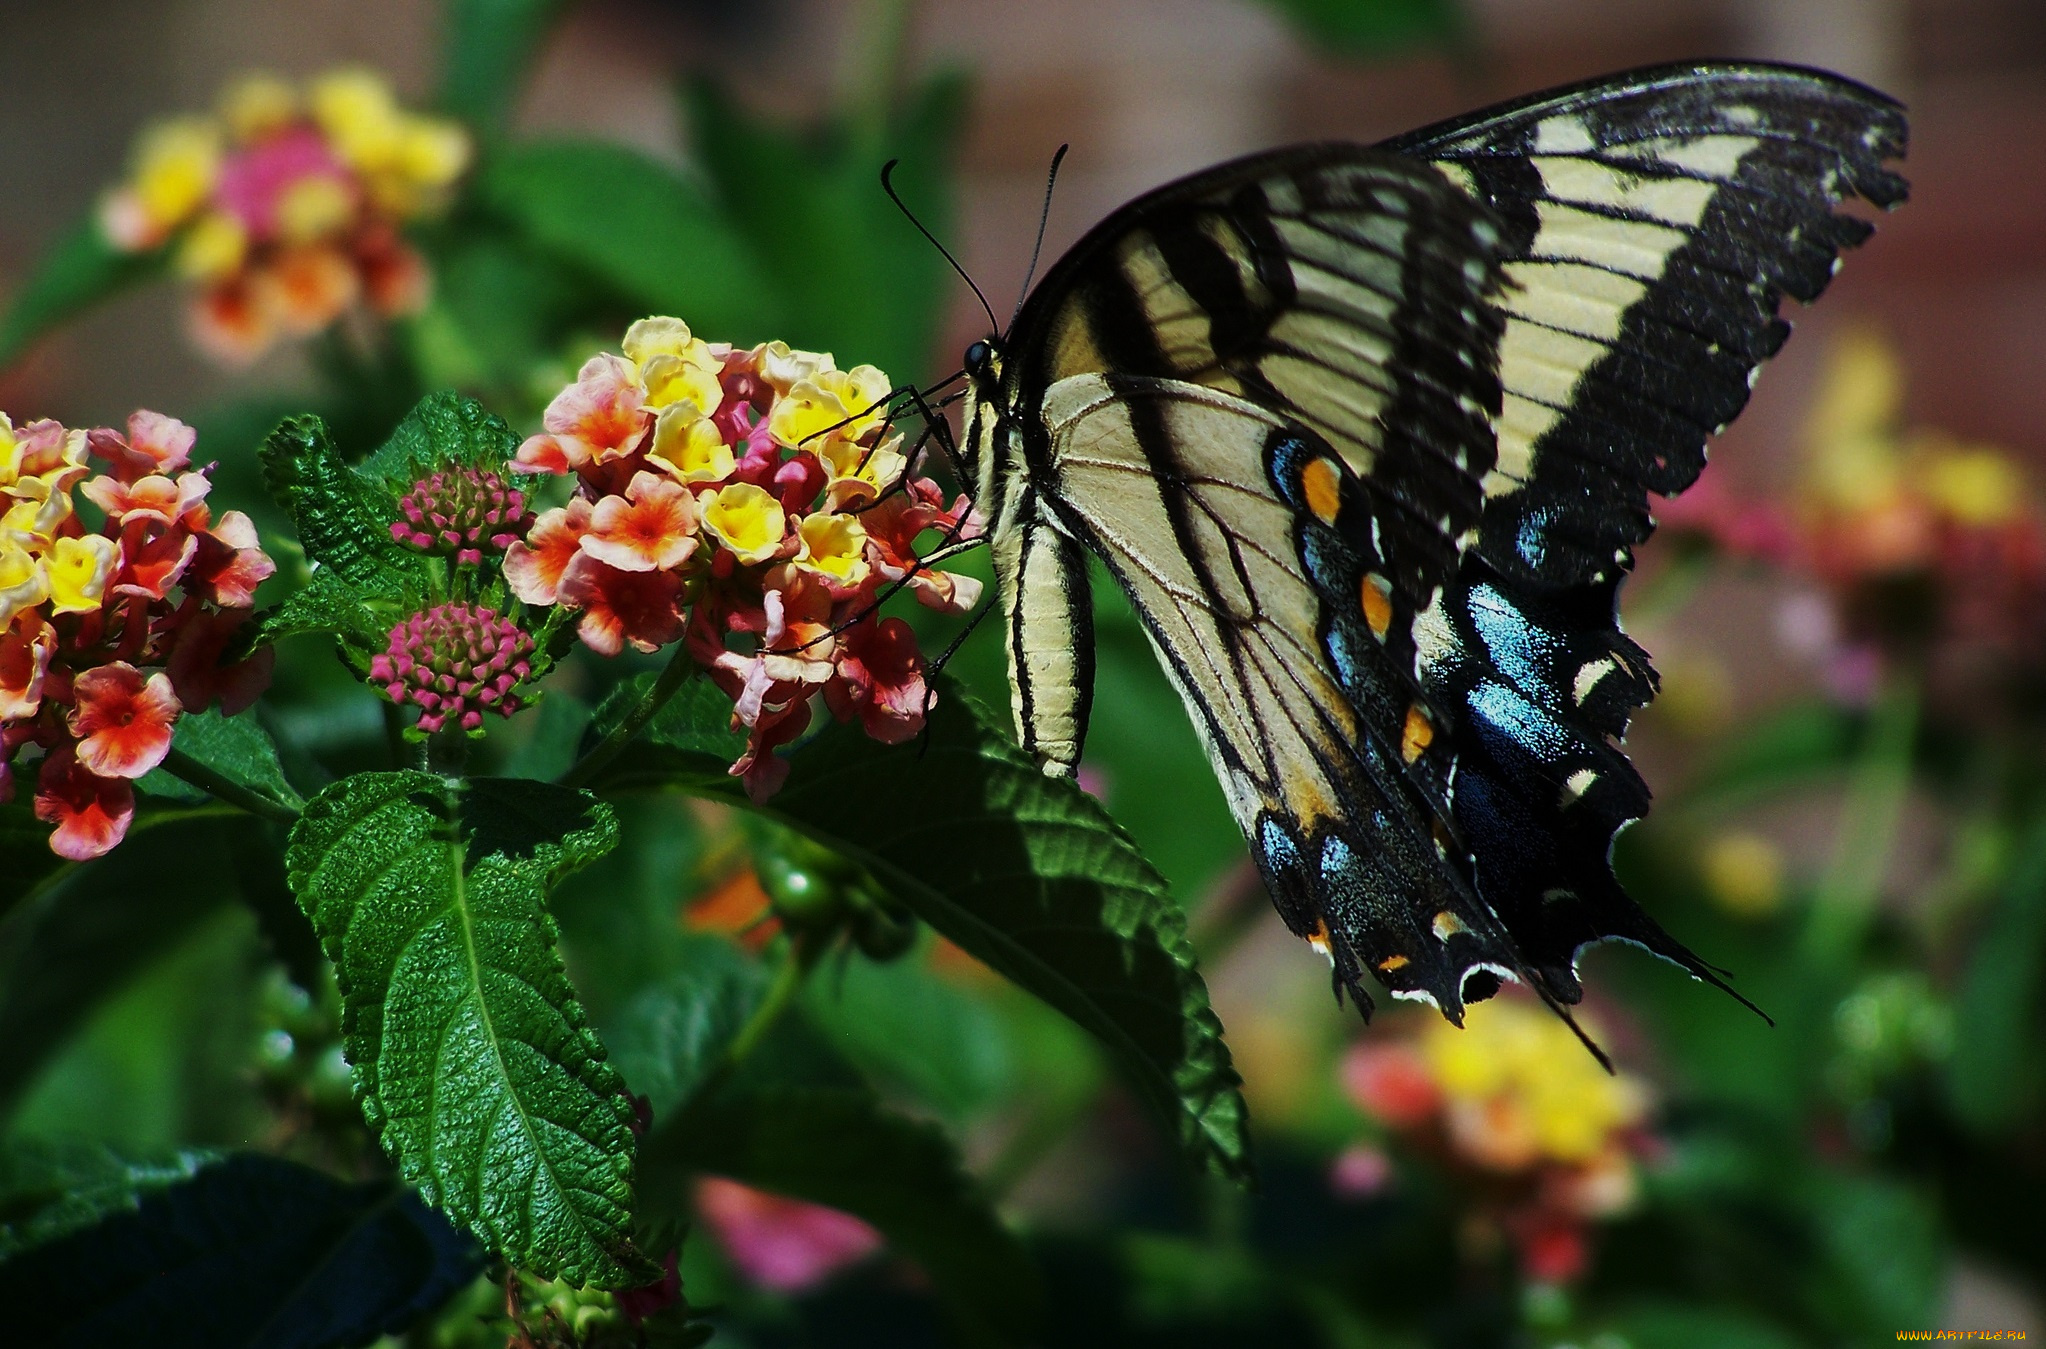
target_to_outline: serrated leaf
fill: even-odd
[[[12,363],[31,343],[51,329],[81,314],[119,291],[152,277],[162,271],[164,252],[131,253],[115,249],[107,239],[95,212],[73,227],[48,250],[31,275],[15,293],[0,323],[0,369]]]
[[[461,792],[435,774],[400,772],[355,775],[319,793],[294,828],[287,860],[293,888],[335,965],[343,995],[345,1043],[362,1109],[406,1180],[510,1262],[545,1276],[616,1288],[643,1284],[654,1272],[630,1244],[633,1157],[632,1108],[564,973],[545,899],[554,881],[615,847],[618,829],[611,809],[586,793],[523,780],[474,779]]]
[[[458,466],[503,470],[521,443],[503,420],[474,399],[444,390],[426,395],[400,422],[386,442],[362,464],[359,472],[397,492],[425,473],[441,467]]]
[[[757,1087],[699,1102],[648,1139],[642,1154],[649,1194],[680,1194],[690,1173],[710,1173],[853,1214],[879,1230],[892,1250],[919,1263],[975,1344],[1029,1343],[1040,1312],[1038,1279],[1028,1254],[989,1207],[940,1128],[886,1111],[866,1092]]]
[[[843,368],[862,362],[876,364],[898,381],[924,376],[949,302],[947,265],[881,189],[878,173],[890,158],[899,161],[893,183],[928,229],[944,238],[951,215],[948,172],[962,121],[965,83],[956,75],[940,75],[917,86],[886,124],[869,132],[844,123],[809,136],[751,115],[709,79],[693,82],[686,91],[694,151],[710,174],[733,222],[766,262],[770,279],[786,293],[802,297],[776,334],[796,345],[834,352]]]
[[[509,146],[484,169],[477,189],[490,206],[540,248],[612,287],[637,311],[678,315],[705,337],[738,342],[763,341],[778,336],[788,309],[781,290],[762,267],[750,243],[697,185],[642,153],[621,146],[589,142],[552,141]]]
[[[284,775],[275,742],[253,716],[229,716],[213,711],[181,715],[175,727],[172,746],[227,781],[274,802],[295,809],[304,803]],[[197,793],[199,801],[210,799],[203,790],[189,787],[158,768],[137,783],[144,790],[160,790],[163,778]]]
[[[923,742],[883,747],[851,727],[835,727],[799,750],[788,784],[766,812],[867,866],[890,892],[936,931],[1073,1019],[1107,1045],[1141,1096],[1168,1120],[1192,1164],[1232,1177],[1248,1171],[1245,1111],[1227,1051],[1178,908],[1157,873],[1095,800],[1068,781],[1046,778],[973,701],[945,683]],[[709,755],[668,745],[675,725],[662,717],[600,779],[600,786],[672,785],[745,804],[730,780],[708,776]],[[695,703],[691,737],[714,731],[711,701]]]
[[[502,132],[539,45],[564,4],[562,0],[447,0],[441,42],[443,55],[440,100],[441,107],[471,123],[480,132],[491,137]]]
[[[124,1349],[143,1343],[158,1349],[345,1349],[409,1327],[473,1280],[482,1265],[472,1245],[413,1195],[387,1183],[350,1184],[279,1158],[243,1153],[203,1168],[189,1178],[142,1190],[129,1211],[35,1247],[0,1266],[0,1284],[37,1293],[9,1308],[9,1333],[19,1342],[79,1349]]]
[[[236,895],[239,880],[231,861],[238,848],[258,845],[265,836],[242,816],[195,812],[191,819],[176,813],[138,818],[122,845],[100,859],[70,867],[0,924],[0,1117],[10,1112],[45,1061],[104,999],[116,992]]]
[[[374,602],[333,572],[324,570],[315,572],[308,584],[289,596],[282,604],[258,616],[258,643],[269,644],[297,635],[330,634],[360,651],[379,650],[391,628],[401,621],[407,608],[400,594],[382,594]]]
[[[324,421],[315,415],[287,418],[267,438],[260,454],[265,481],[273,496],[291,512],[299,541],[309,560],[354,587],[364,600],[387,599],[400,602],[419,571],[419,555],[393,540],[389,528],[398,515],[397,499],[383,484],[353,470],[340,456]]]

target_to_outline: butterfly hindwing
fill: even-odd
[[[1589,582],[1613,573],[1651,530],[1648,493],[1674,494],[1693,482],[1704,465],[1704,443],[1744,408],[1755,372],[1789,333],[1778,311],[1783,296],[1811,302],[1830,281],[1842,249],[1861,243],[1873,227],[1836,209],[1857,196],[1884,209],[1904,200],[1906,185],[1884,162],[1902,155],[1907,132],[1901,109],[1888,98],[1837,76],[1779,66],[1677,66],[1592,82],[1400,136],[1383,147],[1436,162],[1460,185],[1496,212],[1506,232],[1508,294],[1500,366],[1503,394],[1496,461],[1487,476],[1481,549],[1500,573],[1555,583]]]
[[[1063,379],[1043,399],[1059,490],[1046,502],[1060,528],[1100,556],[1132,602],[1211,754],[1232,806],[1288,924],[1328,952],[1351,994],[1368,1006],[1360,975],[1367,969],[1396,994],[1424,995],[1457,1016],[1465,981],[1475,966],[1515,972],[1504,932],[1477,898],[1448,824],[1449,756],[1414,674],[1409,612],[1384,598],[1372,495],[1321,437],[1243,399],[1186,382],[1093,374]]]

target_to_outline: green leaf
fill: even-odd
[[[620,1288],[648,1282],[654,1272],[631,1245],[632,1108],[563,971],[546,897],[555,880],[615,847],[617,826],[610,808],[585,793],[524,780],[475,779],[461,793],[435,774],[359,773],[320,793],[294,828],[287,860],[292,885],[334,963],[344,997],[346,1047],[365,1115],[406,1179],[508,1261],[545,1276]]]
[[[35,818],[32,806],[23,800],[0,805],[0,924],[4,922],[17,906],[31,900],[70,864],[50,850],[51,826]]]
[[[134,1211],[144,1194],[190,1178],[216,1157],[205,1151],[184,1151],[159,1161],[129,1159],[97,1143],[16,1138],[0,1151],[0,1262],[116,1215]]]
[[[980,1195],[942,1130],[886,1111],[865,1093],[784,1088],[729,1092],[699,1103],[647,1139],[643,1157],[649,1195],[679,1195],[689,1174],[708,1171],[763,1189],[851,1213],[877,1228],[893,1251],[918,1262],[975,1343],[1020,1344],[1030,1340],[1039,1316],[1039,1288],[1029,1256]]]
[[[352,469],[340,456],[322,418],[306,415],[286,419],[269,435],[260,454],[265,480],[273,496],[292,513],[299,541],[311,563],[331,571],[368,601],[401,600],[419,576],[419,556],[393,539],[389,528],[398,515],[397,500],[385,485]]]
[[[558,141],[525,144],[507,149],[485,168],[478,189],[490,206],[544,250],[575,265],[618,292],[635,310],[680,316],[706,338],[750,343],[778,336],[789,306],[758,260],[751,242],[694,183],[640,152],[610,144]]]
[[[465,120],[486,136],[501,135],[539,45],[563,6],[563,0],[446,0],[441,47],[443,55],[439,105]]]
[[[1460,10],[1451,0],[1264,0],[1313,40],[1340,54],[1358,57],[1378,57],[1399,54],[1414,47],[1447,44],[1461,35],[1463,28]]]
[[[1746,732],[1719,745],[1685,787],[1684,805],[1734,808],[1764,795],[1847,771],[1862,737],[1855,716],[1834,705],[1817,701],[1788,706]]]
[[[694,151],[714,180],[735,227],[758,251],[782,293],[801,298],[777,333],[794,345],[832,351],[842,366],[871,362],[900,382],[926,374],[949,300],[947,264],[884,193],[878,179],[883,163],[896,158],[895,187],[940,239],[950,229],[949,173],[963,116],[965,81],[945,74],[922,84],[885,126],[869,129],[846,123],[830,125],[809,136],[759,120],[708,80],[693,82],[686,91]]]
[[[281,1158],[241,1153],[166,1184],[145,1173],[131,1209],[28,1251],[0,1266],[0,1282],[39,1294],[10,1309],[9,1334],[24,1344],[79,1346],[151,1345],[157,1349],[223,1349],[291,1346],[295,1349],[345,1349],[410,1326],[472,1281],[481,1267],[472,1245],[414,1196],[387,1183],[350,1184]]]
[[[1076,1021],[1106,1044],[1142,1097],[1169,1120],[1190,1162],[1221,1174],[1240,1177],[1248,1172],[1246,1118],[1235,1075],[1178,909],[1157,873],[1097,803],[1069,781],[1046,778],[973,701],[946,683],[922,743],[882,747],[851,727],[835,727],[799,751],[790,781],[766,812],[868,867],[890,892],[936,931]],[[728,778],[712,779],[701,751],[669,748],[659,719],[644,740],[615,761],[601,781],[611,786],[670,785],[744,802]]]
[[[208,813],[194,818],[141,816],[120,848],[92,862],[65,868],[59,880],[16,908],[0,926],[0,1117],[10,1113],[38,1070],[98,1006],[235,896],[238,881],[231,861],[236,849],[266,837],[243,818]]]
[[[296,810],[304,801],[283,774],[275,742],[252,715],[227,716],[215,711],[183,714],[176,724],[172,747],[220,777],[259,796]],[[180,782],[161,768],[142,778],[138,784],[143,790],[176,795],[159,789],[172,783],[198,793],[198,800],[210,799],[203,791]]]
[[[32,342],[52,328],[79,315],[119,291],[157,275],[163,268],[164,251],[131,253],[115,249],[106,238],[95,211],[49,249],[33,274],[20,286],[0,323],[0,369],[12,363]]]
[[[732,726],[732,702],[707,677],[691,676],[659,710],[629,752],[636,779],[685,789],[693,784],[713,793],[733,786],[729,768],[744,753],[746,734]],[[646,673],[620,683],[598,708],[587,739],[600,738],[617,726],[644,700],[657,677]]]
[[[2046,825],[2039,825],[2026,838],[1995,909],[1977,940],[1956,998],[1955,1021],[1960,1028],[1948,1068],[1948,1096],[1958,1116],[1983,1134],[2000,1132],[2019,1125],[2040,1088],[2041,1060],[2037,1037],[2043,985],[2046,981]]]
[[[820,1035],[891,1094],[899,1088],[954,1122],[995,1101],[1009,1075],[1011,1054],[1002,1019],[987,1003],[934,974],[921,960],[910,958],[884,963],[855,959],[831,977],[809,980],[803,998]]]
[[[523,719],[524,739],[518,741],[503,769],[503,776],[551,780],[560,776],[574,761],[577,749],[592,720],[592,711],[585,703],[562,690],[548,690],[532,717]]]
[[[308,584],[288,597],[282,604],[261,614],[257,620],[258,642],[266,644],[305,634],[332,634],[364,655],[383,648],[389,631],[403,618],[408,607],[401,592],[388,592],[372,597],[360,593],[356,587],[331,571],[323,569],[315,573]]]
[[[437,469],[456,466],[502,470],[515,454],[520,441],[501,418],[475,400],[453,392],[428,393],[400,422],[384,445],[366,460],[358,471],[393,491],[402,491],[419,477]]]
[[[609,1037],[617,1067],[633,1090],[648,1099],[656,1121],[663,1121],[704,1083],[735,1035],[760,1004],[768,985],[765,973],[728,941],[701,936],[690,939],[667,976],[640,989],[619,1013]]]

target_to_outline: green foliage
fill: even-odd
[[[121,847],[94,862],[64,868],[60,878],[20,905],[0,928],[0,1117],[12,1110],[38,1069],[99,1004],[236,897],[239,882],[231,860],[241,852],[269,847],[267,835],[226,812],[171,812],[138,821]]]
[[[395,542],[389,528],[398,515],[397,500],[387,483],[353,469],[340,455],[324,422],[314,415],[288,418],[273,431],[260,452],[265,480],[273,496],[291,513],[298,540],[310,562],[333,573],[365,603],[400,602],[421,580],[420,555]]]
[[[698,185],[640,152],[611,144],[539,141],[508,148],[483,169],[478,191],[485,203],[543,253],[570,264],[616,293],[630,313],[677,314],[707,338],[749,343],[784,335],[782,325],[791,312],[786,290],[762,268],[753,243]]]
[[[112,1149],[94,1143],[17,1140],[0,1152],[0,1263],[122,1213],[134,1212],[144,1194],[190,1179],[216,1156],[203,1151],[187,1151],[157,1160],[126,1158]]]
[[[147,1344],[202,1349],[288,1345],[309,1349],[348,1349],[388,1330],[405,1328],[441,1304],[473,1278],[480,1264],[464,1239],[414,1197],[383,1183],[352,1185],[279,1158],[242,1154],[198,1167],[187,1157],[167,1167],[124,1166],[110,1159],[92,1161],[77,1179],[88,1188],[82,1197],[47,1203],[27,1225],[37,1235],[98,1208],[100,1221],[39,1242],[0,1265],[0,1282],[44,1293],[10,1309],[10,1333],[25,1343],[83,1346]],[[47,1290],[88,1288],[93,1297],[50,1297]],[[45,1168],[40,1179],[55,1184],[62,1174]]]
[[[686,94],[694,147],[739,234],[759,251],[781,293],[802,300],[783,309],[775,334],[795,345],[833,351],[843,364],[874,363],[898,381],[922,378],[929,369],[946,299],[947,264],[882,192],[876,173],[886,160],[900,160],[894,185],[928,228],[943,239],[950,228],[951,204],[946,185],[963,111],[966,84],[957,76],[941,76],[924,83],[894,112],[870,123],[847,117],[804,136],[747,114],[713,82],[693,81]]]
[[[456,467],[503,470],[521,442],[501,418],[474,400],[449,391],[426,394],[395,428],[387,441],[361,465],[361,473],[399,493],[420,477],[437,470]]]
[[[950,1143],[938,1129],[886,1111],[865,1093],[763,1087],[700,1101],[648,1140],[642,1160],[649,1194],[677,1192],[688,1172],[709,1172],[857,1215],[880,1231],[891,1249],[916,1261],[930,1277],[974,1344],[1028,1343],[1038,1315],[1038,1292],[1028,1255],[978,1195]]]
[[[1354,57],[1391,56],[1415,47],[1446,44],[1462,36],[1463,18],[1455,0],[1265,0],[1266,4],[1300,29],[1305,36],[1337,53]]]
[[[501,135],[530,65],[555,16],[564,8],[564,0],[449,0],[444,8],[440,102],[445,110],[465,119],[485,136]]]
[[[2030,830],[1962,979],[1957,1000],[1957,1021],[1965,1030],[1956,1042],[1948,1079],[1949,1094],[1958,1115],[1969,1127],[1989,1134],[2014,1128],[2036,1101],[2041,1088],[2040,1024],[2046,1017],[2046,822]]]
[[[1098,804],[1070,782],[1046,778],[971,700],[947,686],[920,745],[881,748],[853,728],[835,727],[804,748],[791,779],[768,812],[868,868],[899,902],[945,937],[1073,1019],[1104,1043],[1143,1098],[1168,1120],[1192,1164],[1231,1177],[1248,1172],[1245,1117],[1236,1079],[1179,913],[1163,882]],[[604,780],[612,785],[667,785],[737,796],[713,758],[690,746],[714,728],[656,721],[639,747],[618,759]]]
[[[616,822],[609,808],[585,794],[521,780],[474,780],[460,791],[434,774],[403,772],[355,775],[319,794],[294,830],[288,860],[291,882],[336,967],[346,1008],[345,1037],[364,1113],[406,1180],[504,1257],[547,1276],[620,1288],[648,1281],[650,1270],[631,1244],[631,1107],[562,970],[544,900],[553,882],[616,845]]]
[[[12,363],[38,338],[122,290],[155,276],[163,266],[163,252],[129,253],[116,249],[107,239],[96,212],[74,226],[53,245],[26,281],[20,285],[0,322],[0,369]]]
[[[215,710],[181,715],[174,730],[173,748],[198,767],[247,792],[289,810],[296,810],[304,801],[285,776],[273,738],[253,716],[228,717]],[[166,787],[177,780],[160,768],[141,780],[140,787],[167,795]],[[205,792],[190,787],[200,801],[208,799]]]

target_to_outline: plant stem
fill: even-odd
[[[264,818],[290,823],[298,820],[299,812],[290,806],[258,793],[231,780],[173,747],[160,766],[170,774],[223,802]]]
[[[691,1102],[708,1100],[717,1093],[765,1038],[793,1002],[815,961],[815,954],[804,939],[791,938],[789,950],[759,1004],[727,1045],[717,1061],[688,1096]]]
[[[557,779],[559,786],[584,787],[623,750],[653,718],[697,668],[684,645],[678,643],[666,665],[644,699],[586,755]]]
[[[1836,966],[1850,959],[1867,928],[1891,859],[1896,831],[1910,785],[1913,747],[1918,726],[1918,687],[1910,672],[1899,671],[1886,683],[1871,714],[1866,743],[1849,780],[1833,857],[1815,894],[1803,939],[1804,954],[1813,961]]]

